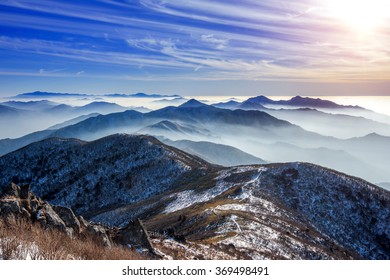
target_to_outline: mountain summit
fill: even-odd
[[[188,100],[188,101],[184,103],[179,106],[181,108],[188,108],[205,107],[209,107],[209,105],[203,103],[195,99],[192,99]]]

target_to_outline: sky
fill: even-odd
[[[0,97],[37,90],[61,92],[104,93],[129,93],[140,92],[189,95],[357,95],[390,95],[390,1],[386,0],[243,0],[237,1],[223,0],[144,0],[134,1],[104,0],[89,1],[59,0],[1,0],[0,8]]]

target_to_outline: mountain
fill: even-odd
[[[181,124],[177,122],[167,121],[169,120],[165,120],[145,127],[138,131],[137,130],[137,134],[145,134],[157,136],[163,136],[173,140],[178,139],[184,139],[189,137],[194,139],[197,138],[205,138],[213,136],[210,131],[205,129],[200,129],[194,126],[187,124]]]
[[[128,110],[129,108],[121,106],[115,103],[105,102],[101,101],[99,102],[94,102],[87,104],[83,106],[74,107],[66,104],[61,104],[57,106],[46,111],[46,113],[66,116],[77,117],[83,115],[87,115],[92,113],[107,114],[116,112],[120,112]]]
[[[290,99],[295,102],[274,101],[263,96],[257,96],[240,103],[234,101],[226,103],[219,103],[211,105],[218,108],[253,110],[257,110],[265,112],[276,118],[298,125],[306,130],[321,134],[327,136],[331,136],[344,139],[358,136],[360,137],[373,132],[387,136],[390,136],[390,124],[386,122],[386,117],[381,118],[379,113],[372,120],[371,116],[375,115],[375,113],[359,107],[348,106],[344,106],[325,100],[310,99],[305,98],[300,102],[301,98],[296,98]],[[289,107],[297,107],[297,109],[274,109],[265,107],[261,104],[275,105],[276,104],[289,104]],[[359,116],[359,112],[366,117]],[[349,115],[350,111],[354,114]],[[378,121],[378,118],[384,121]],[[308,109],[303,105],[307,105]],[[298,106],[291,106],[295,104]]]
[[[44,98],[42,99],[49,98],[54,98],[73,97],[90,97],[91,95],[75,93],[56,93],[48,92],[34,91],[36,92],[25,93],[19,94],[13,97],[16,98],[20,99],[35,98]]]
[[[194,99],[192,99],[177,107],[170,106],[149,113],[145,116],[152,118],[160,118],[172,120],[188,121],[193,123],[207,125],[212,124],[223,123],[227,125],[259,126],[263,126],[284,127],[291,126],[291,124],[287,122],[279,120],[266,113],[258,111],[251,111],[237,110],[233,111],[225,109],[220,109],[200,102]]]
[[[261,95],[261,96],[252,97],[248,99],[247,100],[247,101],[263,105],[272,104],[278,104],[278,101],[273,100],[265,96]],[[284,100],[279,100],[282,101]]]
[[[331,101],[318,98],[302,97],[298,96],[294,97],[289,100],[272,100],[264,96],[260,96],[256,97],[252,97],[247,100],[258,104],[263,105],[268,108],[292,107],[299,108],[306,108],[317,109],[327,113],[336,114],[341,114],[358,117],[362,117],[368,119],[378,122],[390,124],[390,116],[372,111],[362,107],[358,106],[345,105],[341,105]]]
[[[93,113],[86,115],[82,115],[73,119],[57,124],[52,126],[47,129],[49,130],[55,130],[69,126],[80,122],[92,117],[95,117],[101,115],[98,113]],[[41,138],[40,140],[42,140]]]
[[[344,140],[333,137],[326,137],[319,134],[310,132],[288,122],[276,118],[265,112],[256,110],[232,110],[216,108],[197,101],[192,101],[183,107],[167,107],[144,114],[132,110],[94,117],[49,133],[45,132],[39,140],[36,133],[32,139],[36,141],[49,137],[78,138],[84,140],[94,140],[115,133],[144,133],[179,140],[206,141],[232,146],[256,157],[266,159],[271,162],[300,161],[306,161],[336,169],[361,177],[372,182],[390,182],[390,176],[386,169],[389,154],[390,138],[383,137],[374,146],[372,140],[366,139],[357,140],[349,139]],[[26,136],[23,140],[19,139],[0,141],[0,155],[22,147],[19,143],[28,144],[24,141],[30,137]],[[297,113],[318,115],[316,111],[307,111]],[[333,117],[336,122],[337,117]]]
[[[9,106],[3,105],[0,104],[0,116],[9,116],[16,117],[23,113],[23,110],[17,109]]]
[[[25,134],[35,130],[34,128],[37,124],[37,122],[39,126],[40,124],[37,120],[37,113],[27,110],[14,108],[9,106],[1,105],[0,103],[0,139],[4,138],[8,136],[14,136],[18,137]]]
[[[307,108],[303,109],[280,109],[276,110],[268,109],[262,110],[279,119],[285,120],[300,126],[306,130],[315,132],[323,135],[327,135],[342,138],[347,138],[366,135],[374,132],[388,136],[390,136],[390,125],[385,123],[377,122],[366,118],[337,113],[332,114],[323,112],[316,109],[310,109]]]
[[[150,123],[145,121],[145,114],[132,110],[128,110],[124,112],[114,113],[106,115],[100,115],[96,117],[87,119],[78,123],[60,129],[53,132],[52,137],[75,138],[79,138],[87,140],[97,139],[103,136],[107,136],[114,133],[118,133],[132,131],[137,131]]]
[[[2,104],[9,104],[7,105],[0,105],[0,114],[7,118],[0,119],[0,128],[5,127],[8,129],[0,129],[0,138],[14,138],[34,132],[42,130],[52,126],[56,124],[66,122],[81,116],[94,113],[103,114],[107,114],[117,112],[122,112],[130,109],[113,103],[107,102],[93,102],[86,105],[77,107],[64,104],[60,104],[45,100],[40,101],[30,101],[26,102],[20,101],[10,101]],[[136,108],[143,111],[146,108]]]
[[[35,142],[40,141],[46,138],[50,137],[55,130],[42,130],[44,131],[39,131],[32,133],[29,134],[19,138],[14,139],[10,139],[8,138],[0,140],[0,156],[16,150]]]
[[[134,206],[141,212],[147,228],[152,231],[169,232],[169,228],[174,228],[174,236],[184,236],[187,243],[165,241],[160,239],[154,242],[162,252],[177,249],[179,255],[188,252],[189,257],[199,255],[209,258],[216,255],[220,258],[291,259],[390,259],[389,234],[387,230],[389,223],[390,193],[356,178],[317,166],[303,163],[289,163],[259,166],[236,167],[222,171],[214,175],[215,181],[209,186],[199,190],[199,185],[204,186],[200,181],[195,181],[190,188],[153,200],[154,205],[150,207],[151,200]],[[131,212],[132,206],[117,209],[110,214],[126,210]],[[155,215],[154,208],[164,209],[163,213]],[[109,213],[98,216],[97,220],[107,218]]]
[[[114,133],[121,132],[130,132],[134,133],[146,127],[162,121],[168,121],[172,123],[178,122],[182,127],[185,123],[187,128],[191,128],[195,127],[197,131],[203,133],[207,131],[218,132],[217,130],[229,130],[231,126],[237,125],[256,128],[259,133],[259,128],[270,128],[267,132],[269,135],[271,129],[282,128],[292,126],[287,122],[281,121],[263,112],[238,110],[234,111],[220,109],[192,100],[194,101],[188,101],[186,105],[177,107],[168,107],[147,113],[141,113],[133,110],[105,115],[98,116],[94,118],[90,118],[80,122],[60,129],[50,134],[51,136],[87,139],[94,139]],[[0,155],[21,147],[13,144],[11,148],[7,148],[4,141],[0,140],[0,147],[3,146],[3,149],[0,148]],[[6,141],[8,145],[15,143],[19,142],[19,138],[14,141]],[[23,139],[28,139],[27,134]],[[47,133],[45,133],[44,137],[47,137]]]
[[[236,109],[241,103],[237,101],[231,100],[230,101],[217,103],[213,104],[212,105],[212,106],[223,109]]]
[[[50,203],[72,208],[77,215],[82,214],[93,221],[123,228],[131,221],[142,220],[145,230],[149,234],[150,246],[166,258],[196,259],[390,259],[390,234],[388,230],[390,218],[390,192],[357,178],[312,164],[302,163],[292,163],[242,166],[227,168],[212,165],[177,149],[163,144],[154,138],[145,136],[114,135],[90,142],[73,139],[48,139],[28,146],[0,158],[0,191],[12,181],[30,182],[32,190]]]
[[[52,138],[31,144],[20,150],[8,154],[0,158],[0,186],[4,186],[13,181],[31,183],[33,191],[39,196],[55,204],[71,206],[78,214],[83,214],[89,211],[95,211],[102,207],[106,207],[113,204],[135,202],[173,187],[174,181],[179,180],[182,174],[211,166],[199,158],[192,157],[181,151],[163,144],[151,137],[122,135],[117,134],[91,142],[86,142],[74,139],[66,139]],[[111,192],[115,189],[115,193]]]
[[[184,103],[180,105],[179,104],[179,108],[191,108],[204,107],[208,107],[209,105],[203,103],[195,99],[191,99],[189,100]]]
[[[363,137],[356,137],[344,140],[338,145],[335,142],[333,146],[337,146],[347,151],[352,154],[355,154],[358,159],[370,162],[374,166],[375,166],[379,169],[386,169],[388,165],[387,163],[390,155],[390,137],[386,136],[379,135],[375,133],[372,133]],[[389,181],[388,178],[382,178],[383,181]]]
[[[86,105],[80,107],[76,107],[74,111],[75,113],[80,114],[87,114],[94,113],[107,114],[116,112],[120,112],[128,110],[129,108],[121,106],[115,103],[105,102],[93,102]]]
[[[280,105],[297,107],[310,108],[323,108],[332,109],[349,108],[362,109],[361,107],[355,106],[348,106],[340,105],[334,102],[328,100],[324,100],[319,98],[315,98],[296,96],[288,100],[277,100],[279,101],[272,100],[264,96],[253,97],[248,99],[247,101],[258,104],[263,105]]]
[[[16,150],[34,142],[40,141],[52,137],[76,138],[91,139],[96,139],[100,137],[109,135],[111,130],[112,133],[119,132],[122,127],[127,128],[135,122],[138,123],[142,123],[143,114],[132,110],[130,110],[125,112],[106,115],[99,115],[95,117],[88,118],[83,121],[73,124],[64,127],[60,124],[58,129],[50,129],[39,131],[25,135],[25,136],[14,139],[9,139],[9,138],[0,140],[0,156]],[[114,127],[110,130],[111,124]],[[143,126],[139,126],[138,130]],[[70,123],[72,123],[71,119]]]
[[[242,102],[241,104],[236,107],[236,109],[251,110],[262,110],[266,109],[265,107],[260,104],[247,100],[247,101]]]
[[[158,104],[166,106],[171,106],[180,105],[189,100],[185,99],[187,98],[179,97],[175,97],[177,98],[170,99],[166,99],[166,98],[153,101],[151,103]]]
[[[301,161],[314,163],[326,167],[334,169],[355,176],[363,178],[371,182],[376,182],[385,180],[388,178],[386,168],[385,166],[381,166],[370,159],[366,160],[361,157],[357,157],[362,153],[356,152],[350,153],[346,143],[342,143],[345,145],[342,149],[334,147],[334,149],[322,147],[316,148],[312,148],[302,147],[283,142],[279,142],[271,144],[260,144],[256,142],[252,144],[257,147],[257,154],[261,154],[263,157],[272,162],[280,162]],[[368,149],[367,153],[372,153],[372,149]],[[379,161],[378,151],[376,156]]]
[[[70,114],[74,111],[74,107],[66,104],[60,104],[56,106],[48,109],[48,110],[45,111],[50,115],[61,115]]]
[[[178,95],[169,95],[153,94],[138,93],[129,95],[127,95],[131,97],[144,98],[164,98],[169,97],[180,98],[180,96]]]
[[[225,166],[232,166],[254,164],[262,164],[267,163],[261,159],[251,155],[231,146],[213,143],[212,142],[202,141],[179,140],[173,141],[166,139],[159,139],[164,143],[182,150],[188,153],[199,157],[211,163],[220,165]]]
[[[125,98],[161,98],[172,97],[177,98],[181,96],[177,95],[173,95],[151,94],[142,93],[128,94],[121,94],[117,93],[109,94],[98,95],[94,94],[69,93],[60,93],[46,92],[36,91],[34,92],[18,94],[12,98],[23,99],[32,98],[36,99],[37,98],[90,98],[98,97]]]
[[[48,110],[54,107],[59,105],[60,104],[51,101],[45,100],[42,100],[38,101],[30,101],[26,102],[18,101],[8,101],[1,104],[18,109],[34,111],[41,111]]]
[[[342,108],[346,107],[350,108],[355,106],[346,106],[340,105],[334,102],[317,98],[304,97],[298,96],[296,96],[292,98],[291,99],[284,102],[279,102],[279,104],[293,106],[299,107],[320,108]]]

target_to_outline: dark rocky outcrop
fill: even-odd
[[[65,223],[66,227],[72,228],[76,233],[81,233],[80,222],[75,215],[71,209],[67,207],[59,206],[53,206],[54,211],[56,212],[63,221]]]
[[[137,218],[137,220],[130,222],[126,227],[120,228],[117,231],[114,238],[115,241],[122,244],[126,244],[129,246],[141,247],[146,249],[152,254],[156,253],[153,247],[148,233],[141,220]]]
[[[29,191],[30,189],[29,185],[19,186],[13,183],[12,183],[1,190],[0,196],[0,218],[6,219],[12,216],[18,219],[25,219],[33,223],[39,223],[44,229],[55,229],[64,232],[71,237],[92,235],[95,240],[106,246],[110,247],[112,242],[109,236],[109,228],[91,223],[80,217],[76,217],[71,209],[63,206],[53,206],[39,198]]]
[[[154,258],[159,257],[152,245],[147,231],[143,225],[141,220],[131,221],[126,227],[120,228],[113,228],[98,224],[93,223],[88,221],[81,216],[76,216],[70,208],[62,206],[53,206],[33,194],[28,185],[19,186],[13,183],[11,183],[4,188],[0,193],[0,219],[7,219],[13,217],[17,219],[24,219],[32,223],[39,223],[44,229],[53,230],[58,230],[65,233],[72,238],[79,238],[92,237],[97,243],[107,247],[112,247],[113,243],[135,248],[141,250],[145,249]]]

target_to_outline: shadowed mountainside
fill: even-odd
[[[390,193],[363,180],[315,165],[304,163],[292,163],[245,166],[226,168],[215,166],[175,148],[164,145],[153,137],[142,136],[115,135],[90,142],[76,140],[50,139],[30,145],[0,158],[0,190],[12,181],[29,182],[35,192],[52,203],[73,208],[76,214],[82,214],[93,221],[115,226],[126,226],[129,222],[141,218],[150,236],[152,245],[167,258],[268,259],[389,259]]]

